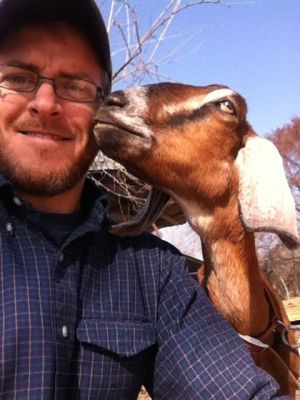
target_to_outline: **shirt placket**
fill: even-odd
[[[68,389],[72,358],[75,349],[77,317],[78,309],[78,292],[80,273],[79,262],[72,263],[69,258],[66,250],[58,253],[57,258],[57,264],[55,269],[54,280],[55,329],[56,333],[56,363],[55,386],[55,400],[60,400],[64,398],[64,394]]]

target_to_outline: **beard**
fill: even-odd
[[[90,134],[87,143],[78,155],[75,160],[69,161],[68,159],[62,164],[59,159],[57,168],[44,169],[35,164],[28,167],[24,166],[21,158],[18,159],[9,148],[9,144],[3,142],[0,136],[0,173],[10,181],[17,191],[37,196],[55,196],[71,189],[85,176],[98,151],[96,143],[92,134]],[[43,159],[47,159],[48,149],[42,147],[39,151],[39,156],[42,165]]]

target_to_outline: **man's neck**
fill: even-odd
[[[84,182],[83,180],[76,185],[74,187],[67,191],[54,196],[50,196],[34,195],[19,191],[19,193],[22,197],[25,200],[38,210],[42,212],[50,213],[65,214],[70,214],[74,212],[79,209],[80,205],[80,200]]]

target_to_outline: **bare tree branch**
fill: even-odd
[[[174,5],[174,9],[169,18],[166,22],[165,26],[160,35],[152,52],[149,58],[150,63],[152,61],[155,54],[160,46],[162,41],[163,41],[166,34],[175,16],[177,11],[179,8],[181,1],[182,0],[177,0]]]
[[[167,7],[163,8],[150,24],[150,26],[141,34],[142,27],[141,19],[137,14],[136,7],[133,6],[129,0],[113,0],[110,5],[107,27],[110,33],[114,30],[118,32],[119,41],[117,49],[112,51],[112,55],[118,57],[119,62],[114,64],[119,65],[113,75],[113,83],[125,81],[131,78],[133,82],[141,82],[147,77],[160,78],[159,68],[167,61],[167,57],[164,57],[164,63],[155,59],[158,51],[166,40],[172,37],[169,33],[175,18],[186,9],[206,4],[216,4],[221,3],[221,0],[206,0],[190,1],[183,5],[183,0],[172,0],[168,3]],[[177,48],[187,43],[189,39],[178,40],[180,44]],[[174,55],[176,52],[176,47],[169,54]],[[182,32],[180,37],[184,38],[186,32]],[[123,58],[120,63],[120,54],[124,54]],[[195,31],[189,35],[194,38]]]

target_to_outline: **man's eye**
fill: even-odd
[[[68,81],[64,83],[64,89],[67,90],[74,92],[83,92],[87,91],[87,88],[85,84],[77,81]]]
[[[79,101],[94,100],[95,96],[96,96],[95,89],[94,85],[88,82],[83,80],[73,79],[70,80],[68,79],[57,80],[57,89],[60,95],[64,98],[68,98]]]
[[[32,81],[31,77],[25,75],[21,75],[13,74],[13,75],[2,76],[1,82],[4,84],[15,86],[21,86],[25,85],[32,84],[33,81]]]
[[[96,100],[97,96],[97,89],[96,85],[91,82],[82,79],[63,77],[59,77],[55,79],[55,88],[57,95],[64,99],[73,101],[86,102],[92,102]]]

